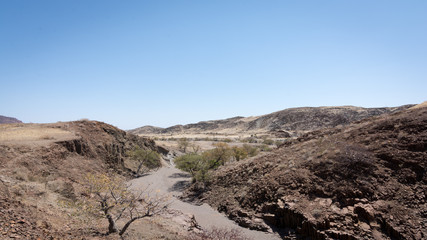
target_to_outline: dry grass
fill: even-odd
[[[415,109],[420,108],[427,107],[427,101],[426,101],[422,103],[412,107],[409,109]]]
[[[14,124],[6,124],[0,126],[0,143],[19,143],[23,144],[31,142],[43,141],[50,140],[63,140],[76,138],[76,136],[71,132],[62,129],[46,127],[42,125],[38,125],[36,124],[32,125]]]

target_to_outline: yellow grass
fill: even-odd
[[[45,127],[37,125],[10,124],[0,125],[0,142],[22,142],[44,140],[54,140],[74,138],[75,136],[73,133],[62,129]]]
[[[426,101],[422,103],[414,106],[415,107],[411,107],[411,109],[415,109],[425,107],[427,107],[427,101]]]

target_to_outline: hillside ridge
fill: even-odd
[[[251,133],[256,134],[263,133],[276,134],[285,132],[291,136],[300,136],[307,132],[323,128],[334,127],[340,125],[347,125],[352,122],[379,115],[400,111],[416,105],[404,105],[397,107],[367,108],[351,106],[310,107],[291,108],[259,116],[243,117],[234,117],[225,119],[217,120],[199,121],[201,122],[182,125],[177,125],[166,128],[155,127],[151,126],[145,126],[128,131],[136,135],[167,134],[179,134],[222,133],[226,134],[239,133]]]
[[[301,239],[307,237],[314,240],[321,239],[414,239],[419,240],[427,238],[427,173],[427,105],[419,105],[418,107],[390,114],[362,120],[346,126],[317,130],[286,142],[270,153],[254,158],[228,164],[213,172],[206,184],[194,184],[185,197],[190,200],[195,199],[208,204],[223,212],[242,226],[267,231],[271,227],[283,231],[283,239]]]
[[[0,115],[0,124],[6,124],[17,123],[21,123],[23,122],[17,119],[12,117],[8,117],[6,116]]]
[[[127,167],[125,162],[127,152],[137,147],[145,149],[149,149],[166,154],[167,150],[156,145],[154,141],[131,134],[105,123],[96,121],[75,121],[73,122],[62,122],[47,124],[4,124],[0,126],[0,239],[18,238],[27,239],[87,239],[88,236],[102,234],[103,228],[94,223],[87,227],[80,226],[77,219],[71,216],[68,211],[74,211],[72,207],[65,207],[61,205],[61,201],[69,201],[73,202],[82,194],[82,189],[88,174],[113,174],[123,178],[133,176],[133,172]]]

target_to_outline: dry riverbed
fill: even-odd
[[[189,184],[191,180],[190,176],[171,165],[169,165],[147,175],[130,181],[133,189],[137,190],[144,189],[148,186],[152,193],[163,195],[169,195],[171,200],[170,208],[179,211],[183,217],[176,216],[170,219],[178,221],[185,221],[184,218],[187,217],[187,222],[189,217],[193,216],[199,225],[204,229],[210,229],[213,227],[232,229],[237,229],[239,230],[248,237],[255,239],[280,239],[279,235],[275,234],[251,230],[239,226],[234,222],[230,220],[224,215],[218,212],[206,204],[200,205],[200,206],[181,201],[178,197],[181,195],[183,189]]]

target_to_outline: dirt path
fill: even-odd
[[[145,187],[149,184],[152,191],[162,194],[168,194],[172,195],[173,202],[171,204],[171,208],[185,213],[194,215],[196,220],[201,227],[205,229],[209,229],[213,226],[227,228],[236,228],[242,231],[246,235],[256,240],[261,239],[265,240],[274,239],[281,239],[278,235],[257,231],[247,229],[239,226],[234,222],[230,220],[224,215],[216,211],[208,205],[206,204],[199,206],[184,202],[177,198],[190,180],[189,175],[177,169],[173,166],[166,166],[146,176],[130,181],[133,189],[141,189]]]

